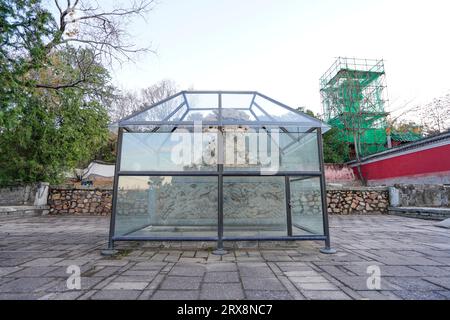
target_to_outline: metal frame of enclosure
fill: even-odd
[[[325,244],[324,253],[331,253],[326,198],[322,145],[322,134],[330,128],[324,123],[260,93],[253,91],[182,91],[154,105],[145,108],[119,121],[118,126],[117,158],[114,178],[112,212],[110,226],[108,250],[113,250],[115,241],[217,241],[218,252],[223,251],[223,241],[270,240],[323,240]],[[151,224],[157,209],[165,206],[165,201],[154,198],[153,183],[159,183],[157,188],[167,188],[166,195],[175,197],[175,184],[184,179],[192,185],[191,192],[200,186],[209,191],[209,200],[203,200],[207,209],[199,207],[198,212],[208,216],[208,228],[202,225],[176,226]],[[262,164],[236,166],[224,164],[227,152],[235,152],[237,147],[233,144],[232,151],[228,150],[224,141],[228,138],[227,134],[236,130],[251,130],[265,131],[271,140],[275,132],[279,132],[276,148],[281,165],[272,172],[260,171]],[[203,131],[208,131],[209,143],[214,142],[214,160],[212,165],[187,168],[174,165],[167,153],[174,134],[181,130],[189,136],[200,122]],[[284,198],[270,201],[261,194],[260,206],[273,205],[278,217],[255,218],[255,226],[251,225],[251,218],[238,216],[247,212],[244,205],[239,212],[229,206],[234,196],[227,193],[238,184],[246,192],[243,197],[254,198],[251,193],[269,186],[284,193]],[[314,205],[305,206],[305,198],[295,198],[303,192],[309,195],[314,191],[318,198],[311,200]],[[245,135],[244,140],[247,144],[253,133],[233,133]],[[278,229],[272,231],[270,221],[275,221]],[[237,199],[243,203],[249,203],[255,199]],[[253,203],[253,209],[258,217],[257,204]],[[195,179],[208,182],[195,185]],[[302,223],[308,219],[312,229]],[[186,215],[196,216],[196,212],[187,212]],[[193,193],[193,197],[201,199],[201,195]],[[165,214],[170,215],[170,210],[166,209]],[[279,203],[284,203],[284,208],[279,207]],[[149,210],[150,203],[155,209]],[[144,209],[137,209],[140,204]],[[182,210],[178,209],[178,217]]]

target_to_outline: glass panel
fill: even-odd
[[[222,109],[222,117],[223,121],[239,121],[237,120],[246,121],[254,121],[256,120],[254,116],[252,115],[250,111],[246,110],[225,109]]]
[[[199,108],[199,109],[210,108],[218,108],[218,94],[212,93],[214,94],[186,94],[186,98],[188,102],[189,106],[190,109],[194,109]]]
[[[207,132],[195,134],[178,129],[172,133],[171,132],[141,133],[124,133],[122,142],[121,171],[193,171],[202,170],[213,171],[217,170],[217,128],[208,129],[212,132]]]
[[[282,171],[320,171],[317,135],[316,133],[283,133],[280,133],[279,147],[281,147],[280,156],[280,167]]]
[[[294,133],[306,133],[306,131],[312,127],[310,126],[283,126],[283,130],[284,128],[285,132]],[[317,131],[315,130],[311,132],[309,133],[314,133]],[[323,126],[322,128],[324,128]]]
[[[290,177],[290,183],[291,213],[292,217],[293,235],[324,235],[323,224],[323,219],[321,198],[320,177]]]
[[[253,94],[222,94],[222,108],[245,108],[249,109],[251,105],[253,97]]]
[[[274,120],[267,115],[259,108],[254,105],[253,105],[251,109],[251,110],[255,115],[257,119],[257,121],[272,121]]]
[[[163,103],[155,106],[125,121],[131,122],[134,121],[162,121],[165,119],[185,101],[182,95],[179,95]]]
[[[306,130],[311,127],[322,126],[324,132],[328,130],[327,126],[318,120],[313,119],[307,116],[272,102],[269,100],[258,95],[243,93],[244,94],[222,93],[222,120],[230,122],[254,121],[275,122],[297,122],[299,126]],[[219,93],[181,93],[163,103],[157,104],[147,110],[140,113],[125,121],[129,123],[151,121],[159,122],[164,121],[182,121],[180,120],[193,121],[198,120],[215,122],[221,120],[218,115],[219,99]]]
[[[181,121],[183,116],[187,111],[188,110],[186,105],[183,105],[174,115],[170,117],[168,121]]]
[[[142,177],[120,176],[119,181],[115,227],[115,236],[177,237],[217,237],[218,197],[218,177],[183,177],[165,176],[161,177],[149,176]]]
[[[190,110],[183,120],[186,121],[218,121],[219,115],[219,110]],[[226,109],[222,109],[222,119],[225,121],[240,121],[238,120],[247,121],[256,121],[255,117],[248,111],[244,110]]]
[[[279,155],[275,153],[278,151],[277,142],[272,139],[272,136],[262,129],[258,129],[258,130],[244,126],[236,128],[225,127],[224,134],[224,171],[244,171],[248,170],[253,171],[261,171],[266,170],[279,171]],[[274,151],[272,154],[272,147]]]
[[[225,127],[224,138],[224,171],[241,171],[245,170],[256,171],[260,171],[271,174],[281,171],[320,171],[319,163],[317,139],[316,133],[289,133],[281,132],[277,129],[271,129],[267,131],[263,129],[256,129],[245,126],[240,126],[237,128]]]
[[[206,110],[190,110],[186,116],[183,120],[184,121],[217,121],[218,119],[218,110],[212,110],[214,111]]]
[[[162,128],[161,126],[155,125],[128,125],[124,128],[129,132],[131,132],[150,133],[156,130],[161,130]],[[167,126],[162,126],[165,127]]]
[[[223,188],[224,232],[224,237],[242,237],[287,236],[286,200],[285,195],[285,182],[284,177],[229,177],[225,176],[223,179]]]
[[[308,122],[315,123],[307,117],[305,117],[300,114],[293,112],[270,101],[257,95],[254,102],[262,109],[273,118],[273,121],[295,121]],[[261,120],[266,120],[265,118]],[[257,109],[259,108],[254,108]]]

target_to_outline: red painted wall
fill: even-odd
[[[421,174],[426,174],[445,171],[450,171],[450,144],[443,146],[437,147],[402,155],[397,156],[365,164],[362,164],[361,169],[362,174],[366,180],[375,180]],[[358,177],[357,168],[353,167],[356,176]]]

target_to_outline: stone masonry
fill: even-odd
[[[112,190],[107,188],[103,189],[96,188],[96,189],[91,188],[75,189],[67,187],[52,187],[49,194],[48,201],[50,208],[50,214],[91,215],[109,215],[111,211]],[[363,188],[359,187],[347,188],[328,188],[327,192],[328,214],[382,214],[386,214],[389,204],[388,188]],[[305,204],[305,210],[319,210],[320,200],[319,193],[304,195],[298,198]],[[133,198],[129,198],[134,204],[141,203]],[[142,204],[143,211],[147,211],[146,205]]]
[[[397,184],[392,187],[399,191],[398,192],[399,203],[395,206],[406,207],[450,207],[450,186],[446,185],[434,185],[404,184]]]
[[[327,189],[328,214],[343,214],[345,215],[350,214],[386,214],[389,206],[389,194],[387,188],[379,188],[374,187],[370,188],[353,188],[331,189]]]
[[[21,205],[28,205],[30,206],[34,204],[35,199],[35,195],[38,188],[38,184],[29,184],[31,185],[19,186],[14,186],[4,187],[0,188],[0,206]]]
[[[90,189],[86,188],[80,189],[76,189],[68,187],[51,187],[48,199],[48,203],[50,207],[50,214],[90,215],[108,215],[111,213],[112,199],[112,189]]]

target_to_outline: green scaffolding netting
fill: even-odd
[[[355,135],[359,138],[357,147],[361,156],[381,151],[386,148],[386,129],[387,125],[386,118],[387,114],[384,109],[385,102],[384,93],[385,86],[384,81],[384,65],[382,60],[373,60],[346,58],[338,58],[320,80],[322,101],[326,120],[329,124],[339,129],[341,139],[350,144],[355,144]]]

